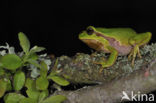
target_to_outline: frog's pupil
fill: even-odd
[[[89,35],[93,34],[94,30],[91,28],[87,28],[87,30],[86,30],[88,34]]]

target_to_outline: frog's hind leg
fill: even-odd
[[[151,37],[151,33],[149,32],[145,32],[147,33],[143,33],[139,34],[136,36],[130,39],[129,43],[130,41],[130,43],[133,47],[133,48],[128,57],[129,60],[132,56],[132,66],[134,66],[134,62],[137,55],[141,58],[141,56],[140,52],[139,47],[146,44],[150,41]]]

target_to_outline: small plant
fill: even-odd
[[[58,85],[62,86],[66,86],[70,83],[68,81],[58,75],[59,71],[53,70],[53,68],[51,72],[48,76],[48,71],[50,67],[51,62],[50,59],[44,58],[47,55],[37,55],[37,52],[40,52],[46,49],[43,47],[34,46],[34,47],[30,49],[30,43],[28,39],[24,33],[20,32],[18,36],[20,43],[21,48],[22,46],[23,51],[15,54],[14,47],[10,47],[8,44],[5,46],[0,46],[1,49],[4,49],[0,51],[0,98],[3,98],[5,103],[60,103],[65,100],[66,100],[66,97],[59,95],[53,96],[49,96],[48,85],[49,87],[49,81],[51,80],[57,84]],[[26,92],[27,96],[24,96],[20,90],[24,87],[28,89],[24,92]],[[56,68],[57,64],[57,60],[56,60],[54,68]]]

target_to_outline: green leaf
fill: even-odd
[[[36,87],[35,80],[30,79],[32,78],[27,78],[26,81],[25,86],[30,90],[37,90]]]
[[[70,84],[68,81],[63,78],[59,76],[53,75],[55,76],[48,76],[48,79],[51,79],[56,83],[62,86],[66,86]]]
[[[42,67],[40,71],[40,75],[44,77],[47,77],[47,73],[48,69],[47,65],[43,60],[41,63],[41,67]]]
[[[7,91],[13,90],[12,89],[12,85],[10,80],[8,78],[7,83]]]
[[[12,85],[10,80],[9,80],[11,76],[9,73],[5,73],[5,81],[7,84],[6,91],[8,91],[12,90]],[[0,88],[1,88],[1,87],[0,86]],[[0,93],[1,93],[1,92],[0,91]]]
[[[30,98],[25,98],[21,99],[19,103],[37,103],[37,100]]]
[[[15,90],[18,91],[24,86],[25,80],[25,76],[24,72],[20,71],[17,71],[14,76],[13,79],[13,85]]]
[[[30,55],[32,53],[40,52],[46,49],[43,47],[34,46],[30,51]]]
[[[5,103],[19,103],[20,100],[24,98],[26,98],[22,95],[17,93],[10,93],[6,95],[5,95],[4,99]]]
[[[46,90],[48,88],[49,82],[47,78],[45,77],[39,76],[41,77],[37,78],[36,83],[36,88],[39,90]]]
[[[38,55],[35,53],[31,53],[28,57],[28,59],[37,60],[38,59]]]
[[[42,102],[43,103],[60,103],[66,100],[67,98],[65,96],[59,95],[55,95],[57,96],[53,96],[49,97]]]
[[[40,68],[41,68],[41,66],[36,60],[28,59],[27,61],[31,64],[32,64],[37,67]]]
[[[27,37],[24,33],[20,32],[19,34],[18,32],[18,36],[20,43],[20,45],[25,53],[28,54],[30,47],[30,43]]]
[[[46,78],[51,79],[51,76],[54,76],[58,74],[56,71],[52,70],[48,76],[48,77]]]
[[[0,98],[3,96],[6,91],[7,87],[7,82],[2,79],[0,79]]]
[[[2,68],[2,63],[0,63],[0,68]],[[0,58],[2,57],[1,55]]]
[[[1,68],[0,69],[0,76],[3,76],[5,74],[5,70]]]
[[[39,100],[37,101],[42,102],[49,94],[49,93],[48,89],[43,91],[42,91],[39,96]]]
[[[35,100],[39,100],[38,99],[40,92],[36,90],[26,90],[26,92],[29,98],[31,98]]]
[[[18,55],[12,54],[8,54],[4,55],[2,58],[1,56],[0,62],[2,63],[3,67],[9,70],[15,70],[21,66],[22,62],[20,58],[21,57],[16,56]]]

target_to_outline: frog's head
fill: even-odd
[[[97,36],[97,32],[96,29],[92,26],[90,26],[85,29],[87,30],[82,31],[79,35],[79,39],[82,41],[90,47],[96,50],[103,50],[104,46],[104,44],[108,43],[104,40],[104,38],[98,35]]]
[[[83,31],[79,34],[79,38],[80,40],[85,39],[89,39],[94,38],[95,39],[96,34],[95,36],[94,32],[96,29],[92,26],[90,26],[86,28],[87,29]]]

